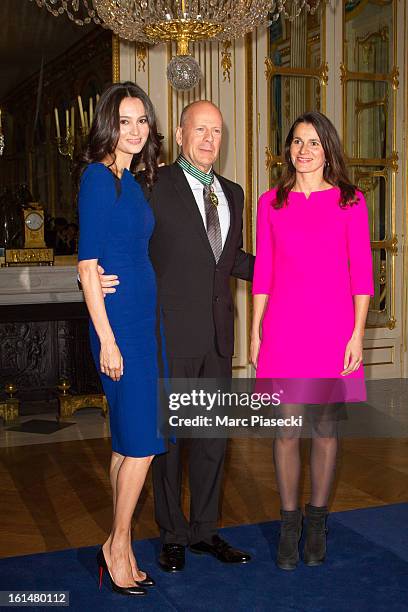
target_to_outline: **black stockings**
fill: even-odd
[[[292,511],[298,509],[299,499],[299,483],[301,466],[300,451],[300,432],[294,428],[282,428],[274,442],[274,458],[277,482],[281,500],[281,506],[283,510]],[[314,506],[320,507],[327,505],[334,477],[338,444],[337,436],[332,430],[328,437],[324,437],[325,432],[327,436],[327,429],[319,432],[317,426],[311,439],[310,467],[312,492],[310,503]]]

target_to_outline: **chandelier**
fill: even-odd
[[[110,29],[121,38],[142,43],[153,44],[175,41],[177,45],[177,54],[168,65],[167,72],[168,79],[176,89],[189,89],[195,86],[201,78],[201,71],[199,65],[189,52],[189,44],[196,41],[208,40],[229,41],[243,36],[260,25],[267,25],[276,20],[282,15],[289,20],[294,20],[303,11],[314,13],[321,0],[83,0],[35,0],[38,6],[45,7],[56,17],[64,13],[79,26],[93,22]]]

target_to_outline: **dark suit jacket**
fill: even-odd
[[[214,338],[220,355],[228,357],[233,355],[234,335],[234,309],[229,281],[231,275],[251,282],[253,275],[254,257],[242,250],[242,218],[244,203],[244,193],[239,185],[217,175],[228,202],[230,210],[230,227],[221,257],[216,264],[196,201],[182,170],[177,164],[159,168],[158,179],[148,197],[155,216],[156,225],[150,241],[150,255],[156,275],[158,287],[158,299],[163,315],[167,355],[171,358],[189,358],[204,356],[214,344]]]

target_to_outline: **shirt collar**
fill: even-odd
[[[206,185],[210,186],[213,182],[214,178],[214,172],[212,166],[208,172],[204,172],[196,167],[191,163],[181,154],[177,158],[176,162],[183,170],[186,173],[192,176],[198,180],[202,185]]]

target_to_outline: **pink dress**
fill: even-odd
[[[265,294],[269,296],[262,324],[262,338],[256,374],[257,378],[348,379],[359,379],[360,385],[345,393],[344,401],[361,401],[365,399],[365,391],[363,367],[346,377],[342,377],[345,349],[354,329],[354,311],[353,294],[373,295],[373,279],[367,207],[363,195],[357,191],[359,202],[344,209],[339,206],[340,189],[334,187],[324,191],[312,192],[308,199],[303,193],[290,192],[287,206],[277,210],[271,206],[275,190],[266,192],[259,198],[257,218],[257,249],[252,294]]]

